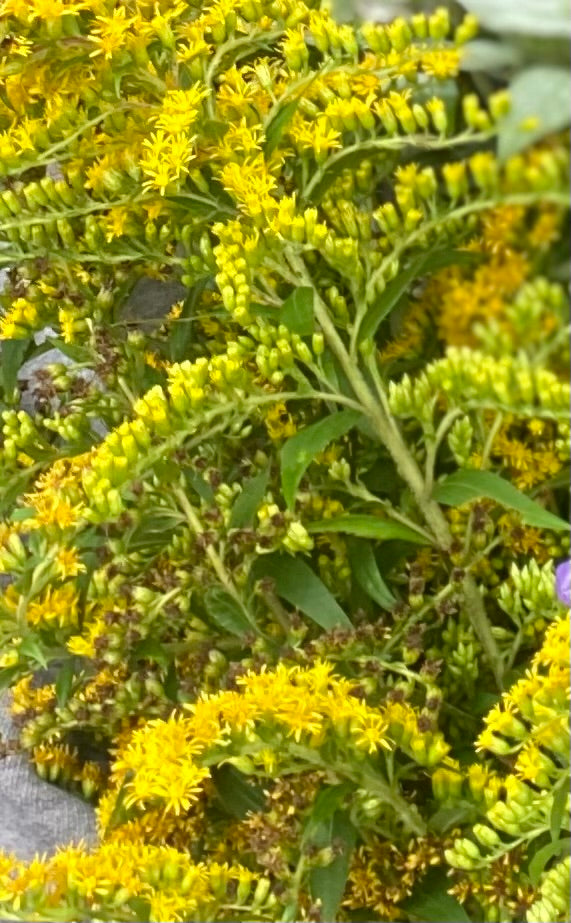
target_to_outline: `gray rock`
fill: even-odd
[[[167,282],[146,277],[138,280],[130,294],[122,313],[122,320],[135,322],[147,330],[158,327],[172,306],[178,301],[185,298],[189,290],[179,282]]]
[[[11,755],[0,761],[0,850],[15,854],[19,859],[29,860],[37,853],[52,853],[60,846],[83,841],[90,845],[96,842],[95,818],[93,807],[71,793],[63,791],[39,778],[24,755]],[[6,740],[16,735],[8,713],[6,695],[0,698],[0,732]]]

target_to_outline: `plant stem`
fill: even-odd
[[[207,544],[205,551],[215,572],[225,589],[242,605],[241,600],[237,592],[232,580],[215,548]],[[189,524],[194,533],[198,536],[204,533],[204,529],[200,520],[189,501],[184,491],[180,488],[176,488],[174,492],[177,498]]]
[[[314,292],[314,312],[329,346],[339,361],[356,396],[362,405],[364,414],[368,416],[376,428],[379,441],[384,444],[394,461],[399,474],[412,491],[420,511],[431,530],[441,550],[448,551],[452,543],[452,537],[448,523],[439,505],[432,499],[420,469],[411,454],[393,417],[379,404],[379,400],[371,391],[362,373],[347,351],[303,261],[293,253],[290,257],[291,263],[307,285],[311,286]],[[491,627],[476,583],[471,575],[467,575],[463,582],[468,616],[481,643],[500,689],[503,672],[502,659],[491,631]]]

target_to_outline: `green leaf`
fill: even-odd
[[[30,633],[24,637],[19,646],[19,653],[24,655],[37,662],[44,668],[48,668],[48,662],[42,645],[39,639],[36,635]]]
[[[125,774],[124,779],[117,794],[114,805],[102,838],[105,839],[109,833],[126,820],[128,814],[128,810],[125,806],[125,799],[128,792],[128,786],[135,774],[133,770],[128,770]]]
[[[283,495],[289,508],[293,510],[297,490],[300,482],[305,472],[316,455],[325,449],[329,443],[345,434],[360,420],[361,415],[358,411],[345,410],[333,414],[309,426],[297,433],[286,442],[282,448],[280,461],[281,465],[281,481]]]
[[[320,791],[314,801],[310,815],[307,822],[303,837],[304,841],[311,836],[313,831],[317,826],[330,819],[338,809],[346,795],[355,791],[355,785],[351,782],[344,782],[331,786],[327,786]]]
[[[421,923],[470,923],[470,919],[457,899],[447,893],[450,882],[445,873],[438,871],[429,871],[411,897],[403,902],[400,906],[409,914],[417,919]]]
[[[373,600],[383,609],[390,610],[396,601],[394,596],[386,585],[379,571],[372,548],[369,542],[354,538],[349,540],[348,545],[349,559],[353,576],[358,584],[367,594]]]
[[[467,251],[460,251],[447,248],[430,253],[423,253],[415,258],[407,269],[400,271],[394,280],[389,283],[368,310],[361,327],[359,338],[362,341],[374,336],[380,324],[396,306],[413,281],[428,272],[434,272],[449,265],[469,265],[480,260],[480,257]]]
[[[14,680],[18,679],[24,668],[19,664],[15,664],[0,670],[0,692],[2,692],[13,685]]]
[[[484,497],[495,501],[501,505],[519,512],[526,524],[540,528],[550,529],[556,531],[568,531],[569,525],[564,520],[546,510],[510,483],[493,472],[468,469],[461,469],[446,477],[437,485],[432,495],[436,501],[445,505],[460,505]]]
[[[220,587],[213,587],[208,590],[204,597],[204,606],[209,616],[219,629],[241,638],[253,630],[258,630],[254,623],[250,621],[245,611],[235,599],[226,591]]]
[[[405,525],[391,520],[385,520],[369,514],[353,514],[311,522],[307,527],[308,532],[313,533],[333,532],[344,533],[360,537],[381,540],[401,540],[413,542],[417,544],[429,544],[428,540],[419,533]]]
[[[226,812],[237,819],[243,819],[249,811],[256,812],[261,811],[265,804],[265,798],[262,790],[248,781],[247,777],[234,766],[226,764],[212,769],[212,779],[219,799]]]
[[[136,525],[132,531],[125,538],[129,551],[135,551],[156,546],[164,546],[172,536],[176,528],[183,520],[181,514],[173,510],[159,508],[154,511],[149,511],[149,517],[145,516],[144,520]]]
[[[571,100],[571,93],[568,68],[541,65],[531,67],[519,73],[510,84],[511,110],[499,125],[498,154],[502,161],[551,133],[564,129],[569,123],[569,112]],[[526,128],[525,123],[530,119],[535,127]]]
[[[455,827],[456,828],[469,822],[474,823],[477,817],[477,812],[473,804],[461,800],[453,805],[446,805],[441,807],[429,818],[428,825],[430,830],[440,835]]]
[[[266,156],[269,156],[278,146],[284,132],[291,121],[299,105],[301,96],[296,99],[290,101],[280,108],[276,115],[272,119],[267,126],[265,130],[265,139],[264,151]]]
[[[314,328],[313,299],[314,295],[312,287],[297,287],[288,297],[280,308],[278,321],[289,329],[290,333],[296,333],[301,336],[307,336],[313,334]]]
[[[171,361],[176,362],[182,361],[188,354],[193,334],[193,328],[192,317],[196,307],[199,302],[205,289],[207,280],[203,278],[194,285],[184,300],[183,309],[179,318],[170,324],[168,339],[168,347]]]
[[[463,48],[461,59],[461,69],[465,71],[494,70],[510,67],[515,67],[521,64],[521,55],[513,45],[506,43],[489,39],[477,39],[466,44]]]
[[[351,622],[330,592],[305,562],[299,559],[278,555],[268,555],[260,558],[256,564],[253,572],[256,580],[266,576],[272,578],[278,595],[297,608],[325,630],[329,630],[337,626],[351,628]]]
[[[134,918],[140,923],[149,923],[150,913],[150,904],[147,898],[133,897],[127,901],[127,906],[134,912]]]
[[[166,676],[162,684],[165,694],[169,700],[177,704],[179,700],[179,690],[180,686],[178,676],[176,665],[173,659],[170,664],[167,671]]]
[[[163,669],[168,670],[171,662],[171,658],[162,644],[156,639],[148,637],[138,642],[132,651],[132,656],[137,660],[152,660],[159,664]]]
[[[550,834],[553,843],[557,840],[562,830],[564,817],[566,814],[567,825],[567,829],[569,824],[569,814],[567,810],[567,803],[569,796],[569,787],[566,783],[556,791],[554,796],[550,818]]]
[[[338,909],[344,892],[348,876],[352,852],[355,846],[357,832],[345,813],[337,812],[330,821],[323,822],[313,838],[314,844],[320,848],[334,846],[339,849],[339,853],[333,861],[326,867],[313,869],[310,874],[310,886],[313,899],[321,901],[321,918],[329,923],[333,923],[337,918]]]
[[[45,341],[53,348],[55,348],[74,361],[82,363],[89,361],[90,355],[89,350],[84,347],[66,343],[63,339],[53,338],[49,338]]]
[[[55,689],[57,704],[62,709],[68,701],[71,691],[75,674],[75,664],[73,660],[69,660],[59,668],[55,684]]]
[[[390,282],[369,308],[360,329],[359,339],[362,341],[374,336],[380,324],[396,305],[414,279],[422,273],[427,254],[422,254],[405,270],[399,273],[395,279]]]
[[[184,475],[185,479],[191,488],[195,490],[199,497],[207,503],[210,504],[214,501],[214,492],[209,484],[198,474],[190,470],[186,470]]]
[[[1,355],[0,353],[3,386],[6,395],[10,397],[17,384],[17,377],[23,361],[24,356],[30,343],[30,338],[7,340],[3,340],[1,344]]]
[[[549,843],[545,846],[537,851],[530,862],[528,868],[528,872],[531,884],[534,888],[538,886],[542,874],[548,862],[554,857],[564,853],[568,856],[571,843],[571,839],[565,838],[557,841]]]
[[[265,495],[269,479],[270,470],[268,466],[246,482],[241,492],[237,497],[233,505],[230,520],[230,528],[243,528],[251,526],[254,521],[255,515]]]
[[[165,196],[165,199],[183,207],[185,211],[196,216],[209,217],[213,217],[217,215],[224,215],[228,213],[228,205],[221,201],[190,193],[171,195]]]
[[[482,26],[492,31],[528,35],[538,38],[540,36],[553,36],[563,38],[569,35],[571,27],[569,16],[568,0],[518,0],[462,0],[463,6],[477,16]]]

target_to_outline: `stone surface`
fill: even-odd
[[[74,795],[61,790],[51,784],[40,779],[25,757],[11,755],[0,761],[0,850],[11,853],[24,860],[32,858],[35,853],[53,853],[58,846],[84,841],[90,845],[96,841],[94,810],[91,806]],[[6,695],[0,698],[0,732],[5,740],[15,736],[8,713]]]

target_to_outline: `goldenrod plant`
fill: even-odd
[[[178,0],[3,0],[0,6],[0,264],[7,269],[0,320],[2,393],[0,566],[6,585],[0,604],[0,684],[8,689],[21,744],[43,776],[96,802],[101,842],[94,852],[75,846],[29,864],[1,857],[0,904],[5,919],[48,920],[419,920],[429,899],[460,920],[565,921],[564,700],[565,602],[556,596],[554,566],[570,553],[565,511],[569,434],[567,289],[560,273],[568,195],[568,139],[552,134],[506,157],[496,145],[511,104],[505,89],[483,99],[459,70],[464,46],[477,32],[473,15],[456,21],[444,7],[384,25],[338,23],[325,4],[308,0]],[[165,309],[137,314],[137,291],[167,292]],[[40,360],[54,346],[59,361]]]

